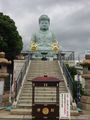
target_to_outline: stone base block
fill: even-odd
[[[82,96],[81,98],[81,102],[86,103],[90,103],[90,96]]]
[[[85,87],[86,89],[90,89],[90,84],[86,84]]]
[[[85,89],[84,94],[90,96],[90,89]]]
[[[81,106],[83,110],[88,110],[86,111],[90,110],[90,96],[82,96],[81,99]]]
[[[85,79],[85,85],[90,85],[90,77],[89,79]]]
[[[90,104],[82,103],[81,104],[81,108],[84,110],[90,111]]]

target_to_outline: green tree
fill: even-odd
[[[14,59],[16,56],[17,55],[20,53],[23,47],[23,44],[22,39],[17,30],[17,26],[16,28],[15,23],[9,16],[2,14],[4,13],[0,13],[0,51],[4,51],[6,53],[6,57],[9,59]]]
[[[66,65],[67,67],[69,72],[70,72],[71,75],[74,81],[74,77],[77,73],[77,69],[73,66],[69,66],[67,63]]]

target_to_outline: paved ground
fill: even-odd
[[[10,112],[4,111],[5,110],[0,110],[0,120],[31,120],[31,116],[27,115],[11,115]],[[80,115],[78,116],[72,116],[70,120],[90,120],[90,115]]]
[[[5,110],[0,110],[0,120],[25,120],[30,119],[31,120],[31,116],[27,115],[11,115],[10,112],[4,111]]]

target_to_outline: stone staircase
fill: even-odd
[[[63,78],[63,75],[60,68],[59,64],[57,60],[53,61],[46,61],[36,60],[32,60],[30,64],[30,66],[25,80],[20,94],[19,99],[18,99],[16,108],[11,111],[11,114],[24,114],[22,115],[26,114],[24,115],[29,114],[30,116],[32,109],[31,110],[32,106],[32,82],[31,82],[33,78],[38,77],[43,76],[45,75],[54,77],[59,78],[62,82],[61,81],[59,87],[59,91],[60,93],[64,92],[68,92],[67,89],[66,84],[65,86],[65,82]],[[45,88],[39,88],[41,89],[37,91],[37,96],[36,100],[38,100],[39,97],[39,101],[42,100],[40,101],[45,101],[44,99],[44,95],[46,95],[42,92],[44,91],[47,91],[47,96],[47,97],[46,101],[50,101],[51,99],[54,100],[54,94],[51,94],[55,92],[54,88],[53,90],[50,88],[48,88],[48,90],[47,89],[45,90]]]

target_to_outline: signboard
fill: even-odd
[[[70,94],[68,93],[61,93],[60,96],[60,100],[59,109],[59,113],[60,119],[70,119]]]

